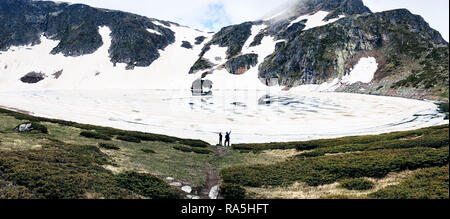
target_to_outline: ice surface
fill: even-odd
[[[185,138],[203,139],[213,144],[217,143],[217,133],[232,130],[232,143],[270,142],[304,140],[366,134],[373,134],[414,129],[447,123],[437,112],[435,103],[399,98],[339,93],[323,93],[290,91],[282,92],[278,91],[250,90],[230,91],[232,90],[214,91],[213,96],[199,97],[192,96],[189,90],[132,90],[68,91],[38,91],[0,92],[0,106],[29,111],[35,115],[97,125],[108,126],[123,129],[163,134]]]

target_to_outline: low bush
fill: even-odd
[[[176,150],[182,151],[185,152],[193,152],[191,148],[190,147],[182,146],[177,145],[177,146],[172,147]]]
[[[246,193],[245,189],[240,186],[232,184],[228,184],[226,183],[222,185],[221,184],[219,193],[222,198],[227,199],[231,199],[235,200],[244,199],[246,198]]]
[[[130,142],[137,143],[141,143],[141,140],[137,138],[130,136],[120,135],[122,136],[117,136],[117,139],[120,140]]]
[[[142,149],[143,152],[149,154],[156,154],[156,152],[154,150],[150,149]]]
[[[448,130],[441,130],[432,133],[443,132],[435,135],[424,136],[418,137],[414,139],[406,140],[401,140],[381,141],[365,144],[347,144],[329,147],[324,147],[318,148],[310,152],[303,153],[297,156],[300,157],[313,157],[322,156],[326,154],[331,154],[351,152],[362,151],[366,151],[386,149],[394,149],[407,148],[422,147],[439,148],[448,146],[449,142]]]
[[[80,133],[80,137],[81,136],[88,138],[96,139],[107,140],[111,140],[111,137],[106,135],[90,131],[84,131]]]
[[[146,197],[149,197],[155,199],[179,199],[183,198],[181,191],[174,187],[172,187],[162,180],[154,176],[147,174],[132,172],[127,172],[117,175],[116,178],[117,184],[118,186],[131,191],[137,194],[141,194]]]
[[[101,142],[103,143],[99,143],[99,147],[111,150],[119,150],[121,149],[117,146],[111,143]]]
[[[36,122],[32,122],[31,124],[32,129],[44,134],[48,134],[48,130],[47,127],[41,124]]]
[[[437,149],[431,148],[424,148],[392,149],[362,152],[329,156],[325,156],[309,158],[294,158],[286,161],[268,165],[257,165],[230,167],[223,169],[220,173],[221,177],[225,183],[231,183],[244,186],[258,187],[265,186],[276,186],[289,185],[295,182],[300,181],[304,182],[311,186],[315,186],[333,183],[341,179],[350,178],[372,177],[379,178],[384,177],[391,172],[396,172],[406,170],[411,170],[428,167],[442,166],[448,164],[449,154],[449,146]]]
[[[330,147],[348,144],[366,144],[374,142],[383,141],[387,141],[405,138],[418,136],[425,135],[429,134],[434,131],[443,129],[447,129],[447,133],[449,125],[443,125],[441,126],[433,127],[410,131],[402,132],[395,132],[386,134],[378,135],[355,136],[339,138],[331,139],[324,139],[308,141],[298,142],[274,143],[250,144],[237,144],[233,145],[233,149],[245,151],[253,151],[272,150],[281,149],[279,150],[291,149],[295,148],[300,151],[318,149],[316,148]]]
[[[193,147],[206,148],[210,146],[210,144],[205,142],[201,140],[187,139],[180,139],[177,141],[181,144]]]
[[[358,179],[345,179],[341,181],[340,182],[340,186],[346,189],[351,190],[359,190],[361,191],[373,189],[375,185],[373,182],[366,179],[360,178],[356,178]]]
[[[149,174],[141,174],[130,172],[116,175],[100,166],[111,165],[107,156],[100,151],[98,147],[88,146],[67,145],[63,143],[58,144],[55,141],[55,146],[50,146],[35,150],[21,151],[0,151],[0,198],[23,199],[37,198],[38,199],[85,199],[87,194],[94,194],[99,198],[113,199],[146,198],[158,199],[177,198],[182,198],[181,192],[173,188],[163,181]],[[2,179],[9,179],[7,183],[14,182],[12,186],[2,187]]]
[[[389,199],[449,199],[449,166],[447,166],[423,169],[420,170],[415,174],[409,178],[397,185],[389,186],[376,192],[369,195],[370,198]]]
[[[193,152],[199,154],[208,154],[212,153],[212,151],[208,149],[200,148],[190,147],[179,145],[175,146],[173,148],[180,151],[187,152]]]
[[[209,154],[213,153],[212,151],[208,149],[198,148],[192,147],[194,148],[191,148],[194,153],[201,154]]]

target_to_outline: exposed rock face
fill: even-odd
[[[234,74],[243,74],[249,70],[252,67],[256,66],[258,62],[258,55],[256,54],[245,54],[247,55],[243,55],[230,59],[227,63],[226,61],[225,67],[229,73]]]
[[[58,3],[47,1],[17,0],[1,0],[0,6],[0,51],[6,51],[10,46],[31,45],[39,44],[41,33],[52,40],[60,40],[59,44],[51,51],[52,54],[61,53],[67,56],[77,56],[94,53],[104,43],[98,31],[98,26],[108,26],[111,30],[112,44],[109,50],[111,61],[115,63],[124,63],[128,65],[128,69],[132,69],[136,66],[148,66],[159,57],[159,51],[175,41],[174,33],[169,29],[153,23],[157,20],[118,11],[99,9],[80,4],[74,4]],[[168,26],[177,24],[162,21],[157,21]],[[147,29],[154,30],[161,34],[150,33]]]
[[[22,82],[32,84],[37,83],[45,79],[45,74],[41,73],[34,72],[30,72],[21,78],[20,79]]]
[[[197,37],[194,39],[196,40],[195,43],[197,45],[201,45],[199,44],[203,43],[206,38],[207,37],[201,36]]]
[[[186,41],[183,41],[181,47],[188,49],[192,49],[193,47],[190,42]]]
[[[228,49],[226,52],[228,58],[234,57],[240,53],[245,43],[251,34],[251,27],[253,26],[253,22],[247,22],[242,24],[229,26],[221,29],[218,33],[214,35],[212,40],[208,42],[202,50],[201,57],[209,50],[211,45],[217,45],[221,47],[227,47]]]
[[[364,54],[376,57],[381,64],[376,74],[376,82],[393,74],[402,63],[412,62],[419,63],[428,57],[435,49],[448,46],[437,31],[433,30],[421,17],[412,14],[406,10],[395,10],[385,12],[347,17],[328,25],[304,31],[297,29],[288,34],[296,37],[288,38],[286,43],[277,46],[276,52],[266,58],[264,63],[260,66],[259,77],[264,78],[279,78],[279,84],[290,87],[306,84],[319,84],[347,74],[353,66],[355,59]],[[448,78],[448,65],[442,67],[446,70]],[[370,87],[369,92],[374,91]],[[395,82],[390,79],[391,84]]]
[[[208,60],[202,58],[198,60],[197,60],[191,68],[189,72],[190,74],[197,73],[199,71],[207,69],[214,67],[214,64],[212,63]]]

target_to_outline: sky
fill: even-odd
[[[217,31],[221,28],[228,25],[241,23],[247,21],[253,21],[269,15],[276,12],[285,4],[293,0],[64,0],[67,2],[87,4],[96,7],[121,10],[163,20],[172,21],[184,25],[206,31]],[[363,0],[366,5],[374,12],[382,11],[400,8],[408,8],[412,13],[421,15],[432,27],[440,32],[446,41],[449,41],[449,0]]]

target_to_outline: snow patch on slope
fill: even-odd
[[[133,70],[125,70],[126,64],[118,63],[115,67],[110,60],[108,51],[111,44],[110,27],[100,27],[99,31],[104,43],[95,53],[77,57],[67,57],[61,54],[51,55],[50,51],[58,45],[59,41],[51,40],[42,36],[40,45],[12,47],[6,52],[0,53],[0,90],[44,90],[57,89],[61,90],[74,89],[87,89],[91,90],[108,89],[190,89],[192,82],[200,76],[187,74],[192,64],[197,60],[204,43],[197,45],[191,50],[187,51],[179,46],[184,41],[194,42],[196,37],[202,35],[211,38],[212,34],[202,34],[190,28],[172,25],[171,29],[175,34],[176,42],[159,51],[161,56],[148,67],[137,67]],[[33,71],[47,75],[45,79],[35,84],[26,84],[21,82],[20,78]],[[52,75],[60,71],[63,72],[57,77]]]
[[[159,35],[163,35],[161,33],[155,30],[151,29],[147,29],[148,32]]]
[[[324,19],[331,13],[329,12],[323,11],[319,11],[314,14],[310,15],[304,15],[299,17],[293,21],[288,25],[288,28],[296,23],[301,22],[299,21],[307,20],[306,25],[305,23],[306,26],[303,31],[322,26],[332,23],[340,19],[345,17],[345,15],[341,15],[337,18],[328,20],[329,21],[324,21]]]
[[[246,73],[239,75],[235,75],[231,74],[225,69],[219,67],[214,70],[212,74],[206,76],[205,79],[211,80],[213,83],[213,90],[242,90],[246,89],[253,90],[281,90],[279,86],[269,87],[262,83],[258,75],[258,70],[259,66],[264,60],[264,59],[275,51],[275,46],[278,41],[275,41],[272,36],[265,36],[262,40],[260,45],[252,47],[249,46],[253,41],[257,34],[267,27],[266,25],[254,25],[252,28],[252,34],[246,42],[242,50],[243,55],[252,53],[258,55],[258,64],[254,67],[250,68]],[[226,62],[224,60],[223,64]]]
[[[217,45],[211,45],[209,50],[204,54],[203,58],[205,58],[212,63],[216,65],[220,65],[225,62],[226,62],[226,52],[228,49],[228,47],[221,47]]]
[[[290,91],[297,92],[331,92],[335,91],[340,87],[344,85],[349,85],[354,84],[358,82],[366,83],[370,83],[374,78],[375,73],[378,69],[378,65],[374,57],[362,57],[348,75],[343,76],[341,79],[337,78],[330,82],[326,82],[319,85],[309,84],[311,85],[303,85],[296,87],[290,89]]]
[[[373,79],[375,74],[378,69],[378,64],[375,58],[373,57],[364,57],[359,60],[359,61],[354,67],[348,75],[345,75],[342,79],[342,83],[351,84],[353,84],[359,82],[366,83],[370,83]]]

